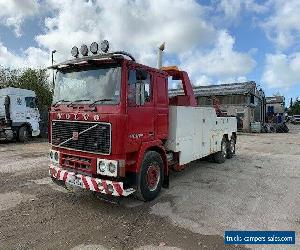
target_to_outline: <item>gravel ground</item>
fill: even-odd
[[[187,170],[177,173],[172,173],[169,189],[164,189],[162,193],[155,201],[144,203],[131,198],[125,198],[115,205],[98,199],[88,192],[71,193],[53,184],[48,176],[48,147],[47,142],[35,141],[27,144],[9,143],[0,143],[0,249],[166,249],[246,249],[254,246],[245,246],[223,245],[224,230],[295,230],[297,236],[295,249],[300,249],[300,126],[292,128],[290,134],[243,134],[238,137],[237,156],[221,165],[201,161],[193,162]]]

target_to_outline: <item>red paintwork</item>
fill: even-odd
[[[197,105],[196,99],[194,94],[192,86],[187,73],[188,72],[176,70],[171,69],[169,70],[164,70],[170,75],[168,76],[172,76],[173,80],[181,80],[184,92],[184,96],[176,96],[170,99],[170,105],[181,106],[191,106],[196,107]]]
[[[49,116],[49,125],[54,120],[97,121],[111,123],[112,129],[112,150],[110,155],[102,155],[71,150],[55,147],[53,149],[58,150],[63,154],[85,157],[91,159],[91,166],[90,170],[84,169],[79,170],[93,176],[97,176],[96,169],[96,159],[101,158],[118,160],[125,159],[125,172],[139,173],[141,164],[145,153],[149,149],[157,151],[161,154],[164,164],[164,176],[168,176],[169,172],[168,164],[165,149],[162,142],[168,137],[169,109],[169,104],[167,80],[169,75],[176,79],[181,79],[183,84],[185,95],[182,100],[177,99],[177,103],[171,100],[171,104],[196,106],[196,102],[187,73],[182,71],[163,71],[148,67],[125,59],[121,61],[122,67],[121,94],[119,105],[97,105],[91,108],[87,105],[75,104],[71,108],[64,104],[51,108]],[[144,68],[151,74],[152,90],[152,100],[148,103],[142,106],[130,106],[127,102],[127,81],[128,69]],[[51,126],[49,126],[50,137],[51,139]]]
[[[147,183],[150,189],[151,188],[155,188],[157,184],[159,179],[158,179],[160,172],[159,174],[159,170],[157,166],[152,166],[152,165],[148,168],[147,175]]]

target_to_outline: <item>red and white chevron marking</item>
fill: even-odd
[[[118,196],[127,196],[136,191],[132,188],[124,190],[122,182],[117,182],[108,180],[104,180],[83,175],[79,174],[75,174],[74,172],[68,171],[65,170],[59,167],[53,166],[55,165],[50,165],[49,168],[49,174],[53,177],[66,183],[80,187],[84,189],[101,193],[109,195]]]

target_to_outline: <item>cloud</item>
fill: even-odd
[[[45,19],[46,30],[45,34],[38,35],[36,39],[40,45],[48,49],[57,49],[61,54],[57,53],[56,57],[66,58],[72,46],[107,39],[111,42],[112,48],[116,50],[122,49],[131,52],[141,61],[149,64],[155,66],[155,50],[161,42],[166,42],[167,46],[165,50],[169,53],[180,53],[193,46],[203,46],[209,44],[216,34],[215,28],[210,23],[206,21],[205,14],[205,8],[200,5],[195,1],[191,0],[175,1],[168,0],[162,1],[124,1],[120,0],[112,1],[106,1],[102,0],[94,1],[73,1],[70,9],[70,2],[65,0],[59,2],[50,0],[48,3],[55,11],[55,15],[51,18]]]
[[[258,3],[254,0],[233,0],[235,1],[229,0],[217,0],[216,2],[216,6],[217,12],[219,12],[223,14],[217,18],[221,19],[219,20],[222,22],[226,21],[230,23],[230,24],[234,24],[241,16],[244,12],[249,12],[257,14],[261,14],[265,12],[269,9],[269,4],[268,2],[262,3],[264,4]]]
[[[300,81],[300,53],[295,53],[288,55],[281,53],[276,54],[266,54],[266,63],[262,77],[262,82],[267,84],[271,88],[283,88],[288,89],[294,86],[299,85]]]
[[[0,40],[0,65],[2,66],[14,68],[25,68],[29,67],[36,68],[41,68],[45,67],[50,64],[49,63],[49,53],[48,53],[39,48],[31,47],[27,48],[23,54],[21,55],[17,55],[14,53],[8,50],[8,49]]]
[[[21,26],[23,22],[27,17],[35,15],[38,11],[39,5],[37,0],[0,0],[0,22],[5,25],[9,27],[12,27],[14,31],[17,36],[21,36]]]
[[[12,53],[0,42],[0,65],[3,65],[9,67],[13,66],[14,67],[20,67],[22,64],[21,58],[20,58]]]
[[[279,49],[283,50],[288,48],[297,43],[299,44],[298,40],[300,36],[300,2],[299,0],[291,0],[287,1],[283,0],[271,0],[271,6],[273,6],[273,11],[265,21],[261,25],[265,31],[268,37],[277,47]]]
[[[219,32],[218,36],[215,42],[214,47],[206,52],[200,50],[194,51],[193,50],[181,57],[182,67],[188,71],[192,74],[195,81],[205,75],[209,77],[216,77],[221,80],[224,80],[229,78],[234,79],[245,75],[252,71],[256,64],[255,60],[249,55],[250,54],[235,51],[234,48],[235,39],[231,36],[224,30]]]
[[[152,66],[156,65],[156,48],[162,41],[166,42],[166,56],[173,61],[180,61],[182,68],[192,74],[193,83],[197,84],[212,83],[213,77],[232,78],[243,76],[251,71],[256,64],[249,53],[236,52],[234,48],[235,39],[226,31],[218,30],[210,21],[211,9],[207,8],[192,0],[173,1],[169,0],[161,1],[156,0],[134,1],[117,0],[112,2],[103,0],[91,1],[73,1],[70,9],[70,1],[64,0],[60,1],[48,0],[47,3],[53,11],[52,17],[45,18],[45,33],[37,36],[36,40],[42,48],[49,51],[56,49],[55,60],[61,61],[70,57],[70,49],[75,45],[79,46],[83,43],[89,44],[94,41],[109,40],[111,44],[112,50],[125,50],[133,54],[139,62]]]
[[[236,0],[234,4],[229,0],[220,0],[218,4],[218,9],[222,12],[223,12],[226,18],[231,20],[236,19],[239,15],[242,9],[242,1],[240,0]]]
[[[194,85],[205,85],[229,79],[238,79],[245,76],[252,71],[256,64],[250,52],[247,53],[236,51],[234,47],[235,39],[225,30],[218,29],[213,23],[211,19],[213,12],[212,8],[203,6],[194,0],[166,0],[162,1],[154,0],[135,1],[125,0],[105,1],[106,0],[75,1],[63,0],[59,1],[51,0],[46,0],[42,3],[49,11],[44,22],[44,32],[35,38],[39,46],[38,48],[30,47],[21,55],[16,55],[7,49],[4,45],[0,43],[0,64],[9,65],[16,67],[30,66],[35,67],[42,67],[50,64],[49,57],[49,51],[56,49],[55,61],[59,62],[70,58],[70,50],[74,45],[79,46],[83,43],[88,44],[94,41],[99,41],[106,39],[110,41],[111,50],[124,50],[133,54],[139,62],[152,66],[156,66],[156,48],[162,42],[166,42],[166,58],[172,62],[179,62],[181,68],[189,73]],[[26,16],[33,15],[38,7],[38,2],[26,0],[23,8],[24,12],[19,24],[15,25],[19,27]],[[245,2],[241,1],[236,10],[227,9],[226,14],[236,16],[245,7],[254,0],[245,0]],[[0,16],[18,16],[20,11],[13,12],[13,3],[19,2],[15,0],[7,7],[9,15],[0,12]],[[31,8],[25,8],[31,4],[35,5]],[[11,57],[13,60],[4,60]]]

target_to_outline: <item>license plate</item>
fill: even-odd
[[[83,184],[81,178],[75,177],[71,177],[73,178],[69,178],[68,181],[69,184],[83,188]]]

